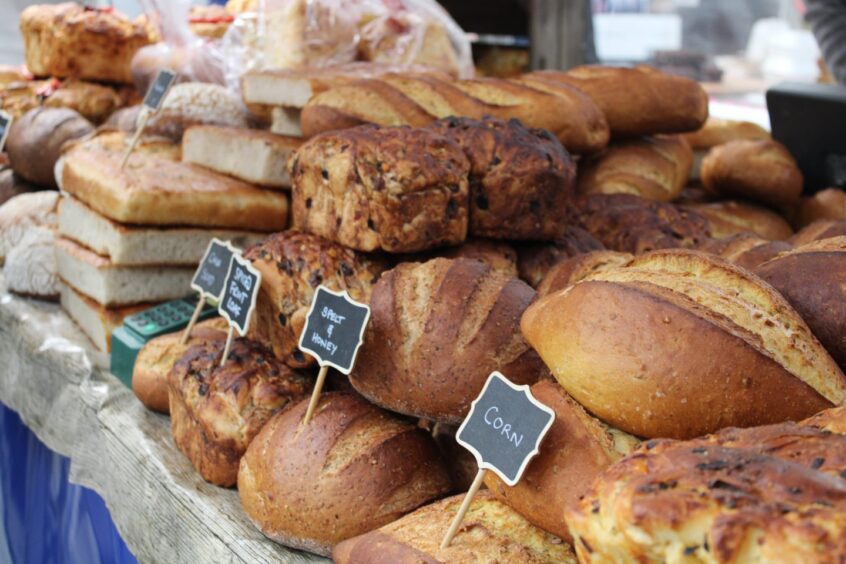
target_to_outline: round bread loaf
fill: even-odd
[[[846,219],[846,192],[837,188],[829,188],[816,193],[812,197],[803,198],[798,210],[795,221],[797,228],[802,228],[815,222],[821,220],[839,220]]]
[[[11,249],[6,257],[3,267],[3,274],[7,288],[14,293],[29,297],[38,298],[53,301],[58,301],[59,295],[59,281],[54,246],[56,235],[52,228],[41,226],[33,226],[27,230],[19,242]]]
[[[216,125],[240,128],[248,128],[248,114],[240,99],[221,86],[214,84],[193,82],[174,85],[167,94],[160,109],[149,118],[145,133],[167,137],[178,142],[182,137],[184,130],[195,125]]]
[[[58,187],[54,176],[54,167],[61,154],[61,149],[65,142],[83,137],[94,130],[93,125],[75,111],[64,108],[36,108],[28,112],[19,119],[13,122],[6,144],[11,166],[16,173],[25,179],[40,186],[52,188]]]
[[[762,263],[771,259],[780,253],[791,250],[793,246],[789,243],[784,241],[769,241],[749,232],[744,232],[720,239],[710,239],[698,247],[699,250],[718,255],[736,265],[751,271]]]
[[[846,235],[824,239],[800,246],[761,265],[756,269],[756,273],[778,290],[794,307],[842,369],[846,371]]]
[[[571,225],[567,225],[563,236],[551,243],[534,243],[522,244],[518,246],[518,269],[520,278],[533,287],[537,287],[552,266],[568,258],[590,252],[604,249],[603,244],[582,228]]]
[[[846,401],[846,378],[801,318],[778,292],[755,276],[713,255],[687,250],[665,250],[636,257],[627,266],[598,272],[566,289],[536,301],[523,315],[521,326],[526,338],[544,359],[561,385],[592,413],[617,428],[641,437],[691,438],[729,426],[745,426],[798,419]]]
[[[373,289],[370,302],[371,316],[365,332],[364,342],[349,380],[358,392],[376,404],[396,412],[455,425],[461,423],[491,372],[497,369],[516,384],[531,384],[547,373],[540,359],[523,340],[519,330],[520,317],[536,294],[525,282],[495,272],[488,266],[476,260],[439,258],[423,263],[404,263],[383,274]]]
[[[711,235],[716,238],[721,238],[744,232],[752,232],[767,240],[788,240],[793,234],[793,230],[785,218],[776,212],[766,208],[752,204],[733,200],[726,200],[716,202],[696,204],[688,204],[685,208],[693,210],[707,219]]]
[[[58,191],[41,191],[21,194],[10,199],[0,207],[0,265],[2,265],[5,259],[13,248],[20,242],[28,230],[37,226],[56,227],[58,222],[56,213],[59,197]]]
[[[800,246],[811,242],[833,237],[846,235],[846,219],[841,220],[820,220],[808,225],[798,232],[790,239],[790,243],[794,246]]]
[[[338,542],[372,530],[396,520],[405,514],[448,493],[452,485],[432,439],[425,431],[374,406],[353,393],[331,392],[322,394],[313,418],[306,427],[301,425],[309,401],[304,401],[269,421],[252,443],[243,458],[238,476],[238,491],[245,512],[261,531],[270,538],[288,546],[328,556]]]
[[[803,188],[803,177],[795,160],[783,145],[771,140],[737,140],[718,146],[711,150],[703,160],[701,174],[703,186],[711,192],[722,196],[743,198],[773,206],[789,206],[797,203]]]
[[[556,264],[550,269],[537,288],[538,298],[557,292],[597,272],[622,266],[629,262],[634,257],[627,253],[621,253],[614,251],[601,250],[575,256],[564,260]]]

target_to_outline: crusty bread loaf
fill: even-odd
[[[646,442],[636,453],[623,459],[603,473],[576,509],[567,514],[580,562],[838,562],[846,557],[846,486],[842,477],[846,469],[846,437],[836,432],[819,430],[817,426],[837,427],[845,420],[841,411],[832,416],[828,413],[800,425],[788,423],[748,429],[729,429],[708,437],[682,442],[662,440]]]
[[[539,353],[563,387],[588,410],[615,427],[641,437],[688,438],[733,425],[745,426],[798,419],[846,401],[846,378],[798,314],[781,295],[757,277],[717,257],[696,251],[666,250],[636,257],[627,266],[598,272],[567,289],[538,300],[523,315],[521,326],[527,340]]]
[[[23,38],[27,69],[35,75],[60,78],[73,77],[89,80],[131,84],[130,64],[133,56],[140,48],[153,42],[153,38],[147,26],[140,21],[133,22],[118,12],[111,10],[90,10],[79,4],[68,2],[55,5],[32,5],[25,9],[20,16],[20,28]]]
[[[111,336],[115,329],[121,326],[125,318],[152,306],[153,304],[141,304],[106,308],[93,300],[82,294],[60,280],[59,285],[61,307],[67,314],[80,328],[98,351],[106,353],[110,352]]]
[[[178,162],[178,150],[164,143],[150,143],[135,150],[122,170],[120,165],[125,149],[126,134],[118,132],[102,132],[93,138],[73,146],[63,156],[62,188],[100,214],[121,223],[148,225],[186,225],[268,231],[284,229],[287,224],[288,201],[286,194],[261,189],[190,164]]]
[[[719,239],[710,239],[699,245],[696,249],[718,255],[739,266],[748,270],[753,270],[759,265],[773,258],[780,253],[791,250],[793,246],[789,243],[784,241],[771,241],[749,232],[744,232]]]
[[[462,502],[463,496],[451,497],[424,507],[407,516],[377,530],[346,541],[338,545],[331,555],[337,564],[369,564],[375,562],[389,562],[396,564],[440,563],[471,564],[482,562],[495,562],[499,564],[576,564],[576,558],[571,546],[560,539],[539,529],[487,492],[483,491],[476,495],[457,534],[447,548],[441,549],[440,544]]]
[[[825,239],[800,246],[759,266],[755,272],[779,291],[796,310],[842,369],[846,371],[846,235]]]
[[[293,227],[324,237],[354,249],[364,251],[413,252],[462,242],[466,238],[468,222],[468,183],[469,161],[459,146],[446,137],[425,129],[363,126],[325,134],[310,140],[302,146],[291,160]]]
[[[703,186],[711,192],[722,196],[744,198],[772,206],[794,205],[798,202],[803,186],[803,177],[795,160],[783,145],[771,140],[737,140],[713,148],[703,160],[701,174]]]
[[[548,79],[569,84],[586,93],[605,115],[613,139],[665,133],[676,133],[694,131],[702,127],[708,115],[708,98],[701,86],[693,80],[668,74],[647,66],[639,66],[632,68],[597,66],[588,65],[574,68],[566,72],[556,71],[539,71],[531,74],[540,74]]]
[[[41,108],[32,109],[19,119],[13,122],[5,148],[9,155],[10,164],[16,173],[30,182],[46,188],[56,188],[57,184],[54,175],[54,168],[65,142],[83,137],[94,130],[93,125],[72,109]]]
[[[565,218],[574,193],[575,166],[565,148],[545,130],[527,129],[517,122],[488,118],[477,120],[466,118],[448,118],[434,123],[431,129],[455,141],[463,150],[469,159],[470,165],[469,233],[474,236],[516,240],[553,240],[562,235],[566,225]]]
[[[603,244],[582,228],[567,224],[563,235],[551,243],[540,243],[522,244],[518,246],[518,266],[520,278],[532,286],[536,288],[552,266],[565,259],[585,253],[604,249]]]
[[[240,459],[253,439],[272,416],[283,412],[308,396],[313,386],[312,380],[291,370],[275,358],[270,350],[255,342],[242,338],[233,341],[226,363],[220,366],[226,339],[212,339],[188,348],[176,362],[168,374],[169,402],[172,432],[175,443],[205,480],[217,485],[228,487],[236,484]]]
[[[534,291],[522,281],[499,274],[481,262],[467,259],[436,259],[423,263],[404,263],[383,274],[373,290],[370,302],[371,317],[366,329],[364,341],[350,379],[355,389],[371,401],[393,411],[455,425],[461,422],[492,371],[499,370],[517,384],[532,384],[546,373],[541,361],[522,339],[518,327],[521,314],[534,297]]]
[[[175,84],[166,95],[160,108],[150,117],[144,132],[153,135],[160,135],[176,141],[180,140],[185,130],[196,125],[215,125],[227,127],[248,128],[248,115],[239,98],[221,85],[196,82]]]
[[[434,250],[413,258],[413,262],[422,262],[439,257],[454,259],[463,258],[478,260],[488,265],[495,271],[514,277],[518,276],[517,264],[518,258],[516,250],[506,242],[476,238],[465,241],[462,245]]]
[[[321,284],[335,291],[346,290],[354,300],[365,303],[369,301],[371,290],[384,266],[381,262],[314,235],[293,231],[286,231],[272,235],[246,251],[244,255],[262,275],[262,282],[257,299],[255,321],[251,329],[251,337],[263,342],[272,348],[276,356],[292,367],[305,367],[314,363],[314,359],[299,350],[298,344],[316,288]]]
[[[432,439],[425,431],[370,404],[353,393],[331,392],[322,394],[313,418],[307,426],[300,426],[308,404],[306,400],[270,420],[251,444],[242,460],[238,478],[238,490],[245,513],[265,535],[282,544],[328,556],[334,545],[341,541],[377,528],[395,520],[407,513],[448,493],[450,489],[449,478]]]
[[[126,105],[134,96],[129,87],[125,86],[116,89],[110,86],[73,79],[69,79],[64,81],[51,93],[43,100],[43,106],[54,108],[67,108],[75,111],[95,124],[101,124],[114,112]]]
[[[59,197],[58,192],[48,191],[42,191],[18,195],[5,202],[0,208],[0,266],[4,262],[7,255],[21,240],[29,229],[39,226],[55,227],[57,221],[56,210]]]
[[[810,224],[805,227],[790,238],[789,242],[793,245],[797,247],[811,242],[833,237],[846,235],[846,219],[841,220],[820,220]]]
[[[715,202],[696,204],[689,204],[684,207],[694,211],[707,219],[711,235],[716,238],[721,238],[745,232],[751,232],[767,240],[788,240],[793,234],[793,230],[785,218],[776,212],[754,204],[735,200],[722,200]]]
[[[574,284],[596,272],[617,268],[626,264],[633,258],[631,254],[605,250],[600,250],[574,256],[563,260],[552,266],[537,287],[538,298],[554,293]]]
[[[196,346],[205,346],[211,341],[226,340],[228,325],[224,318],[217,317],[196,324],[192,329],[190,337],[186,343],[182,343],[184,330],[159,336],[147,342],[139,351],[133,367],[132,380],[132,389],[138,399],[149,409],[169,415],[168,373],[189,348]]]
[[[752,122],[731,120],[713,117],[709,117],[700,129],[682,135],[693,150],[709,149],[722,144],[737,140],[766,140],[771,139],[770,133],[760,126]]]
[[[816,193],[812,197],[803,198],[799,206],[798,212],[795,221],[796,228],[802,228],[815,222],[821,220],[841,220],[846,219],[846,192],[837,188],[829,188]]]
[[[565,511],[575,508],[580,498],[600,472],[633,450],[639,441],[630,435],[609,427],[590,415],[555,382],[541,381],[531,387],[534,398],[555,411],[555,419],[540,447],[540,453],[532,459],[520,481],[511,488],[492,472],[487,473],[485,480],[493,495],[522,515],[533,524],[569,542],[571,538],[565,518]]]
[[[674,200],[681,192],[688,179],[692,162],[692,153],[690,148],[680,136],[657,136],[626,141],[610,145],[604,152],[585,161],[580,167],[578,181],[578,191],[582,194],[601,193],[605,194],[624,193],[637,195],[647,199],[666,202]]]

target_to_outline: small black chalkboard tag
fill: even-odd
[[[231,327],[236,328],[241,336],[245,335],[249,327],[251,317],[255,307],[259,288],[261,284],[261,273],[252,266],[251,262],[236,254],[232,258],[226,278],[225,287],[218,308],[219,314],[228,321]]]
[[[363,334],[370,315],[370,306],[352,300],[346,291],[335,292],[321,285],[317,289],[306,319],[306,323],[300,337],[299,348],[316,358],[321,367],[330,366],[347,375],[351,372],[359,348],[363,341]]]
[[[10,115],[5,112],[0,111],[0,152],[2,152],[4,148],[6,140],[10,131],[13,119]]]
[[[529,462],[539,451],[539,446],[555,419],[554,412],[533,397],[527,385],[518,386],[511,382],[500,373],[495,371],[489,377],[481,393],[472,403],[471,409],[456,434],[456,441],[473,453],[480,469],[491,469],[510,486],[516,485]]]
[[[191,282],[191,288],[200,293],[202,297],[220,301],[223,291],[231,260],[238,251],[229,243],[213,238],[210,242],[195,274]]]
[[[176,74],[173,70],[161,69],[158,73],[155,80],[150,87],[145,97],[143,102],[150,110],[155,111],[159,109],[166,95],[176,78]]]

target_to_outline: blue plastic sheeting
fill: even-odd
[[[48,449],[23,423],[15,412],[0,403],[0,513],[0,563],[22,564],[61,563],[110,564],[133,564],[137,561],[128,550],[116,529],[103,500],[91,489],[68,483],[69,460]]]

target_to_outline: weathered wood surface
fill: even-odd
[[[19,413],[24,422],[49,448],[71,459],[70,480],[97,491],[104,499],[115,523],[130,550],[141,562],[318,562],[326,559],[282,547],[265,538],[249,521],[241,508],[236,491],[215,487],[203,481],[172,442],[168,418],[148,411],[106,368],[107,357],[93,351],[78,329],[57,306],[9,296],[0,278],[0,402]]]

